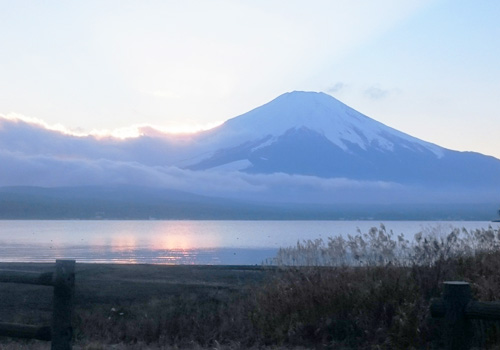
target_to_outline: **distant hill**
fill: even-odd
[[[494,203],[487,203],[478,205],[464,204],[380,204],[376,205],[356,204],[312,204],[258,203],[205,197],[177,191],[125,186],[101,187],[69,187],[51,188],[29,187],[0,187],[0,219],[65,220],[110,220],[114,219],[125,220],[301,220],[467,220],[488,221],[494,217],[496,207]]]

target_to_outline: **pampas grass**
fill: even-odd
[[[372,227],[366,234],[359,231],[354,235],[328,237],[326,241],[322,239],[300,241],[293,247],[280,248],[275,258],[266,262],[270,265],[285,266],[381,266],[389,265],[404,266],[431,266],[439,261],[451,258],[473,256],[477,254],[498,251],[500,247],[500,230],[493,228],[470,230],[455,228],[446,234],[442,232],[442,228],[438,226],[416,234],[411,242],[402,234],[396,235],[391,231],[387,231],[385,226],[381,223],[380,227]]]
[[[382,225],[367,232],[345,237],[338,236],[320,240],[298,242],[296,246],[280,249],[275,259],[268,263],[279,266],[274,279],[257,292],[255,305],[256,310],[253,320],[263,343],[296,344],[328,348],[351,349],[424,349],[441,347],[442,343],[439,320],[430,319],[429,308],[431,298],[440,296],[442,283],[446,280],[464,280],[471,283],[476,298],[483,300],[500,300],[500,234],[498,229],[489,228],[469,231],[465,229],[452,229],[446,234],[441,227],[416,234],[413,240],[406,240],[403,235],[396,236]],[[499,327],[494,324],[485,325],[483,321],[482,327],[477,327],[475,343],[482,348],[493,348],[500,338]]]

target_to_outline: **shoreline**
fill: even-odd
[[[96,304],[107,303],[111,301],[118,303],[146,302],[151,300],[184,293],[209,293],[214,290],[240,291],[253,284],[263,281],[270,272],[277,270],[272,267],[248,265],[169,265],[147,264],[81,263],[77,262],[75,268],[75,307],[91,303]],[[52,290],[44,286],[8,283],[1,283],[0,294],[0,321],[10,318],[4,311],[18,304],[21,310],[25,305],[19,302],[33,297],[42,300],[42,304],[50,304]],[[50,272],[54,270],[55,263],[14,262],[0,262],[0,270],[11,270],[33,272]],[[28,308],[34,306],[28,301]]]

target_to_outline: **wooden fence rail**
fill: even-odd
[[[7,283],[12,283],[31,284],[49,286],[53,286],[53,273],[51,272],[44,273],[28,272],[20,271],[0,270],[0,282]]]
[[[473,330],[471,320],[500,320],[500,302],[482,302],[474,301],[471,297],[470,283],[454,281],[449,282],[444,282],[444,289],[442,299],[434,300],[431,305],[430,309],[432,317],[445,319],[445,324],[444,333],[447,349],[466,350],[471,348],[473,334]]]
[[[52,321],[51,326],[40,327],[36,326],[7,323],[0,323],[0,336],[16,337],[52,341],[51,350],[71,350],[72,332],[71,320],[73,308],[74,290],[75,260],[56,260],[55,273],[41,273],[10,271],[4,271],[0,270],[0,282],[7,283],[17,283],[41,285],[54,287],[53,294],[53,304]]]

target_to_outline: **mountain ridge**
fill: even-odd
[[[0,187],[0,220],[454,220],[490,221],[495,215],[497,207],[495,203],[447,203],[443,204],[421,203],[393,203],[365,204],[342,203],[332,204],[310,203],[273,203],[233,200],[195,195],[185,192],[146,187],[114,186],[92,186],[58,187],[54,188],[27,186],[16,186],[12,187]]]

